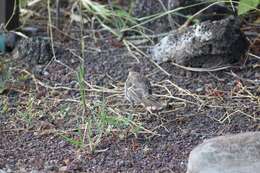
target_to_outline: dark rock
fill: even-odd
[[[11,52],[13,49],[15,45],[17,38],[16,34],[13,32],[5,32],[0,29],[0,53],[9,52]]]
[[[225,18],[229,15],[233,15],[237,12],[232,11],[232,9],[230,9],[223,3],[224,4],[219,3],[221,4],[217,4],[213,5],[209,8],[208,8],[202,12],[202,13],[197,16],[197,19],[202,22],[203,21],[211,20],[211,21],[224,19]]]
[[[51,43],[49,39],[41,37],[31,37],[33,38],[25,39],[21,39],[18,43],[15,51],[18,53],[18,57],[22,59],[27,63],[29,63],[29,66],[39,65],[46,64],[51,60],[53,55],[51,47]]]
[[[5,46],[7,51],[10,52],[15,46],[17,39],[17,38],[16,34],[12,32],[9,32],[5,34],[5,38],[6,36],[5,41]]]
[[[210,21],[203,22],[200,24],[189,27],[183,30],[176,30],[172,31],[169,35],[165,37],[156,45],[151,49],[152,59],[160,63],[170,60],[178,64],[187,66],[198,67],[209,67],[237,62],[244,55],[247,50],[249,45],[244,35],[240,30],[240,23],[239,19],[232,16],[222,20],[210,22]]]
[[[182,6],[186,6],[191,4],[196,3],[196,0],[186,1],[188,0],[161,0],[161,2],[157,0],[153,1],[141,0],[136,0],[134,4],[133,13],[134,16],[139,17],[145,17],[159,13],[161,13],[166,12],[166,11],[175,9]],[[160,18],[150,22],[144,26],[156,33],[166,32],[171,30],[173,29],[177,29],[180,23],[181,24],[185,22],[186,18],[178,15],[173,15],[173,12],[172,14],[166,15]],[[185,11],[181,10],[183,11],[177,11],[180,13],[187,14],[191,12],[187,10]]]
[[[176,9],[180,7],[187,7],[193,5],[193,6],[189,8],[181,9],[173,13],[164,16],[150,22],[144,25],[144,26],[152,31],[157,34],[163,32],[167,32],[171,30],[176,29],[181,25],[187,20],[187,16],[192,15],[211,4],[213,2],[206,3],[205,1],[197,0],[155,0],[151,1],[143,0],[135,0],[132,14],[136,17],[145,17],[160,13],[163,13],[170,10]],[[197,17],[200,21],[211,20],[217,20],[221,19],[228,14],[233,12],[223,5],[219,3],[219,4],[214,5],[207,9]]]

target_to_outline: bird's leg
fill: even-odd
[[[147,113],[153,114],[153,113],[150,107],[146,107]]]
[[[132,100],[130,103],[131,108],[134,108],[135,106],[135,104]]]
[[[158,118],[161,119],[160,114],[159,116],[159,111],[157,111],[154,113],[152,114],[154,115]]]
[[[154,114],[153,113],[151,109],[149,108],[151,107],[145,107],[146,111],[146,115],[148,118],[149,119],[152,117],[150,116]]]
[[[131,101],[130,106],[135,112],[136,107],[135,103],[132,101]]]
[[[160,118],[159,113],[159,111],[155,111],[153,112],[151,108],[152,107],[146,107],[147,112],[146,110],[147,117],[148,115],[150,119],[152,114],[153,115],[158,118]]]

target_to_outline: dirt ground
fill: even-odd
[[[87,106],[85,113],[80,100],[80,92],[76,72],[80,65],[80,41],[67,38],[54,29],[55,50],[57,49],[56,59],[42,66],[31,65],[32,69],[28,68],[28,64],[22,60],[12,61],[12,86],[1,94],[0,138],[0,172],[168,172],[185,173],[189,153],[194,147],[205,139],[225,134],[260,130],[260,73],[259,59],[249,56],[229,69],[216,72],[194,72],[186,71],[176,67],[168,62],[160,66],[171,75],[167,75],[149,60],[136,51],[131,52],[144,64],[145,73],[152,83],[154,92],[161,102],[168,105],[164,110],[153,115],[147,114],[142,107],[132,108],[123,98],[123,87],[127,74],[127,68],[136,60],[128,50],[110,34],[103,31],[99,32],[99,37],[94,40],[86,29],[84,60]],[[124,126],[108,125],[104,131],[110,128],[109,133],[103,133],[99,141],[97,127],[93,126],[93,140],[97,140],[97,145],[91,149],[90,140],[85,136],[80,135],[87,129],[80,126],[85,124],[86,117],[95,117],[93,113],[100,113],[100,108],[94,104],[101,101],[105,102],[107,114],[131,119],[131,123]],[[77,31],[71,32],[69,37],[80,39]],[[139,45],[140,49],[145,51],[149,46]],[[12,59],[10,54],[5,57]],[[38,70],[41,73],[33,73]]]

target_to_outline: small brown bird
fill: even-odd
[[[153,111],[157,111],[162,109],[162,106],[152,94],[152,88],[150,83],[148,79],[143,75],[140,64],[134,64],[129,70],[128,78],[127,79],[125,83],[125,89],[124,93],[127,100],[131,102],[132,106],[136,104],[142,104],[150,113]]]

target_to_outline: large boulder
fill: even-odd
[[[246,132],[248,133],[243,133],[235,135],[222,136],[207,140],[202,143],[192,150],[189,157],[187,173],[259,173],[260,169],[260,132]]]
[[[181,30],[175,30],[170,33],[151,49],[151,56],[153,60],[159,63],[165,62],[170,60],[180,65],[195,67],[209,67],[218,65],[223,64],[228,64],[236,62],[244,55],[247,50],[249,45],[244,35],[240,30],[240,20],[232,16],[225,19],[216,21],[208,21],[192,26],[186,28]]]

